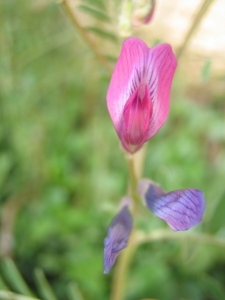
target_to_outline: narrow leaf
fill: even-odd
[[[24,280],[15,264],[11,259],[7,258],[8,259],[4,259],[2,263],[2,268],[6,281],[18,292],[25,295],[32,296],[32,293]]]
[[[96,9],[89,6],[87,6],[83,4],[84,5],[79,5],[78,7],[85,12],[90,15],[99,19],[103,21],[110,22],[110,17],[108,15],[101,11]]]
[[[43,300],[57,300],[57,299],[53,291],[44,274],[42,270],[40,269],[35,269],[35,279],[37,286],[38,289],[40,293]]]
[[[68,298],[70,300],[84,300],[84,299],[79,289],[78,285],[74,283],[70,283],[68,286],[67,290]]]
[[[85,30],[87,30],[98,35],[99,36],[105,38],[107,38],[115,42],[118,42],[117,36],[112,33],[105,30],[94,27],[89,26],[85,28],[87,29]]]
[[[203,288],[205,292],[206,295],[210,298],[214,299],[225,300],[225,290],[223,286],[219,281],[212,277],[205,274],[200,278],[199,283]]]
[[[0,290],[0,300],[40,300],[40,299],[32,297],[26,296],[25,296],[18,294],[8,291],[4,290]]]
[[[8,289],[6,284],[1,276],[0,274],[0,290],[6,289],[4,290]]]
[[[105,0],[94,0],[96,1],[90,0],[85,0],[85,2],[92,5],[93,6],[95,6],[101,9],[104,9],[105,7]]]

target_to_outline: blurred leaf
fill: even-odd
[[[0,290],[7,289],[8,289],[2,277],[1,276],[0,274]]]
[[[203,82],[205,82],[209,79],[211,70],[211,64],[212,66],[211,60],[207,60],[203,66],[202,70],[201,71],[201,78]]]
[[[68,285],[67,292],[69,300],[84,300],[83,296],[82,296],[77,284],[71,283]]]
[[[225,190],[218,200],[212,216],[210,220],[208,221],[207,228],[209,232],[214,233],[215,233],[220,229],[224,227],[225,227],[225,220],[224,216],[225,212]]]
[[[111,40],[115,42],[118,42],[118,40],[117,36],[112,33],[102,29],[94,27],[89,26],[85,28],[85,29],[98,35],[103,38],[106,38]]]
[[[33,295],[23,278],[20,273],[15,264],[11,259],[7,258],[2,261],[2,268],[4,276],[9,285],[13,287],[15,290],[24,295],[32,296]]]
[[[35,278],[37,285],[39,291],[41,295],[44,300],[57,300],[57,299],[54,293],[45,276],[42,270],[40,269],[35,269]]]
[[[106,58],[113,63],[117,63],[116,62],[118,58],[119,57],[111,56],[107,55]]]
[[[93,6],[97,6],[98,8],[103,9],[105,6],[105,2],[106,4],[105,0],[94,0],[96,1],[90,0],[82,0],[85,2]]]
[[[205,295],[211,299],[212,296],[214,300],[225,300],[225,290],[223,284],[214,278],[205,274],[205,275],[199,278],[199,284],[201,285],[205,292]]]
[[[103,12],[93,8],[89,6],[83,5],[79,5],[78,7],[85,12],[91,15],[92,16],[97,18],[103,21],[110,22],[110,17],[106,14]]]
[[[21,295],[14,293],[8,291],[0,290],[0,299],[3,300],[40,300],[40,299],[32,297]]]

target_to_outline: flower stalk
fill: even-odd
[[[124,250],[122,252],[118,260],[115,270],[113,281],[111,297],[111,300],[122,300],[124,296],[124,292],[126,287],[127,277],[129,267],[136,248],[133,240],[136,233],[135,225],[130,237],[128,247]],[[127,154],[126,159],[128,164],[129,176],[129,186],[130,194],[133,200],[133,207],[132,211],[133,217],[137,213],[137,209],[139,198],[136,190],[137,190],[138,179],[136,174],[135,165],[135,156]]]

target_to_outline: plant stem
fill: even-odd
[[[208,10],[210,6],[213,2],[215,0],[203,0],[201,5],[189,29],[184,38],[183,42],[181,46],[178,50],[176,55],[178,59],[179,59],[185,50],[191,38],[198,27],[203,17]]]
[[[83,38],[92,50],[96,56],[97,58],[101,63],[109,72],[111,74],[113,70],[112,66],[111,66],[107,60],[99,51],[96,45],[92,39],[90,37],[85,28],[82,27],[77,19],[75,14],[73,10],[68,2],[68,0],[61,0],[61,2],[64,6],[68,14],[71,18],[74,24]]]
[[[157,230],[148,235],[144,234],[141,234],[137,232],[136,233],[131,242],[131,246],[139,246],[139,245],[144,243],[157,241],[164,240],[190,240],[195,241],[199,243],[203,243],[210,244],[220,247],[225,248],[225,240],[220,238],[218,238],[208,234],[188,233],[179,232],[175,232],[164,230]]]
[[[136,207],[138,203],[139,198],[138,197],[136,189],[137,190],[138,177],[137,179],[135,168],[134,157],[133,155],[130,155],[126,157],[127,159],[128,167],[129,171],[130,185],[129,184],[130,192],[131,196],[134,201],[134,207],[133,211],[135,212],[136,211]]]
[[[114,278],[113,283],[111,296],[111,300],[122,300],[124,296],[124,293],[126,286],[128,269],[132,258],[135,251],[136,247],[132,246],[135,232],[135,228],[134,227],[130,238],[129,241],[128,247],[124,250],[122,252],[120,256],[119,257],[118,262],[115,268]],[[129,187],[131,196],[134,201],[133,206],[133,215],[137,214],[138,196],[136,191],[138,180],[136,174],[134,160],[134,155],[130,155],[126,157],[128,164],[130,182]]]
[[[119,257],[118,262],[115,268],[115,271],[113,279],[112,291],[111,296],[111,300],[122,300],[123,298],[127,280],[127,274],[130,263],[134,253],[135,247],[131,247],[130,242],[128,246],[125,250],[124,249]],[[131,241],[133,237],[133,232],[129,240]]]

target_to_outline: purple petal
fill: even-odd
[[[176,68],[177,62],[170,45],[166,44],[162,44],[150,49],[147,46],[143,41],[137,38],[129,38],[124,43],[112,76],[107,94],[107,106],[115,128],[124,148],[131,153],[135,152],[159,130],[168,117],[170,96],[170,90],[174,73]]]
[[[182,230],[186,230],[195,225],[201,222],[205,207],[205,203],[203,194],[200,190],[194,189],[186,189],[173,191],[169,193],[166,193],[160,188],[150,181],[145,180],[141,180],[139,184],[138,192],[145,200],[148,208],[157,216],[167,222],[170,227],[175,231]]]
[[[132,230],[133,222],[132,217],[129,211],[128,206],[126,206],[122,208],[122,209],[112,221],[109,226],[107,236],[104,241],[104,274],[109,273],[110,270],[114,264],[116,259],[118,255],[123,249],[127,247],[128,241],[130,235]]]

